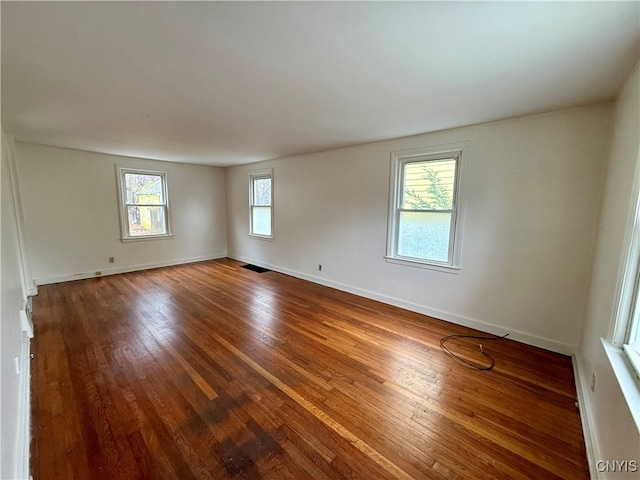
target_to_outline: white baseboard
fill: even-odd
[[[101,277],[111,275],[164,267],[223,258],[227,256],[226,252],[222,252],[211,255],[187,258],[152,263],[102,269],[98,268],[94,271],[40,278],[35,279],[36,285],[43,285],[84,279]],[[100,271],[101,275],[96,275],[96,271]]]
[[[600,450],[597,438],[594,433],[592,425],[594,425],[593,419],[591,413],[592,409],[589,400],[588,389],[590,389],[590,384],[588,380],[582,376],[580,368],[579,350],[572,357],[573,368],[581,420],[587,458],[590,472],[590,479],[595,480],[601,479],[600,474],[596,466],[597,459],[601,457],[599,453]]]
[[[18,422],[18,435],[16,441],[17,448],[16,452],[15,471],[15,479],[30,479],[30,436],[31,414],[30,381],[30,339],[24,334],[20,362],[20,378],[18,410],[17,414]]]
[[[448,312],[431,308],[418,304],[393,297],[333,281],[285,268],[248,258],[240,255],[228,254],[229,258],[257,265],[292,276],[367,298],[446,321],[496,335],[503,335],[508,332],[510,339],[558,353],[570,356],[575,353],[575,346],[547,338],[516,330],[509,327],[494,324],[480,320],[458,315]]]

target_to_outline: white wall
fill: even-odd
[[[640,465],[640,438],[622,394],[600,341],[600,336],[609,340],[617,301],[616,290],[622,275],[623,242],[633,211],[632,189],[634,178],[640,171],[640,80],[639,65],[634,70],[627,80],[615,104],[613,132],[599,221],[597,241],[593,262],[591,280],[583,330],[577,357],[580,375],[580,382],[589,413],[589,424],[594,442],[595,460],[636,460]],[[590,385],[592,373],[596,374],[597,381],[595,392],[591,392]],[[624,478],[627,473],[610,478]]]
[[[2,131],[2,148],[0,178],[1,227],[0,244],[1,255],[0,298],[1,377],[0,412],[0,444],[1,448],[0,479],[28,478],[28,444],[29,340],[23,333],[19,314],[26,300],[26,287],[22,273],[17,218],[10,173],[10,158],[13,140]],[[15,365],[16,358],[20,368],[20,374],[16,374]]]
[[[38,284],[48,283],[92,276],[96,270],[106,274],[163,265],[221,257],[226,255],[225,193],[225,169],[206,166],[156,161],[26,144],[15,142],[27,240],[30,248],[33,276]],[[166,171],[174,238],[168,239],[128,242],[121,242],[115,165]],[[107,259],[115,256],[115,264],[109,264]]]
[[[444,319],[497,333],[510,332],[513,338],[560,352],[573,353],[582,321],[610,128],[611,105],[601,105],[480,125],[227,169],[227,220],[229,256],[251,262]],[[464,141],[471,141],[469,160],[462,171],[465,196],[461,259],[462,270],[458,275],[385,263],[390,151]],[[266,241],[248,237],[248,173],[251,169],[274,167],[275,241]]]

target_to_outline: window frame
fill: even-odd
[[[636,219],[632,228],[629,251],[625,267],[624,277],[622,282],[620,300],[616,316],[612,338],[612,343],[623,350],[636,378],[636,382],[640,382],[640,232],[638,215],[640,211],[637,207]]]
[[[275,238],[274,229],[274,173],[272,168],[267,169],[255,170],[249,172],[249,236],[255,238],[267,240],[272,240]],[[255,194],[254,189],[254,181],[256,180],[269,178],[271,183],[270,194],[270,234],[268,235],[259,234],[254,232],[253,211],[256,206],[265,207],[264,205],[254,205],[254,198]]]
[[[639,166],[637,168],[633,188],[633,196],[634,202],[631,206],[627,231],[625,235],[621,266],[622,271],[616,293],[617,304],[612,319],[608,339],[601,338],[602,344],[629,408],[631,415],[638,430],[640,433],[640,410],[638,406],[640,402],[640,181],[637,174]]]
[[[626,255],[624,259],[622,279],[619,292],[619,299],[613,323],[613,329],[610,336],[612,345],[622,349],[630,365],[634,371],[636,381],[640,383],[640,193],[636,185],[636,198],[631,225],[626,243]]]
[[[464,207],[462,181],[462,173],[468,152],[469,142],[460,142],[452,144],[441,145],[391,152],[390,173],[390,194],[388,220],[386,253],[385,258],[387,262],[403,265],[428,269],[450,273],[457,273],[461,270],[460,257],[462,230],[462,219]],[[447,160],[452,158],[456,161],[452,208],[448,210],[410,210],[418,211],[451,213],[451,219],[447,261],[441,261],[401,255],[398,253],[399,245],[399,237],[400,213],[407,210],[402,208],[404,188],[404,171],[405,165],[412,163]]]
[[[132,167],[116,165],[119,202],[121,237],[122,242],[140,241],[173,238],[172,224],[171,220],[168,189],[167,174],[163,171],[144,169]],[[164,203],[150,206],[157,206],[163,207],[166,227],[166,232],[162,234],[140,235],[134,236],[130,234],[130,227],[128,219],[128,207],[135,206],[149,206],[141,204],[131,204],[127,203],[126,192],[126,183],[125,174],[152,175],[161,177],[163,193]]]

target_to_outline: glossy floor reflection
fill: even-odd
[[[239,267],[242,263],[226,259],[41,287],[34,303],[33,423],[32,466],[34,479],[97,478],[298,478],[466,478],[589,478],[570,358],[504,339],[489,346],[497,365],[489,372],[477,372],[455,362],[439,348],[440,337],[475,331],[277,273],[256,273]],[[449,346],[470,357],[476,354],[477,345],[463,340]]]

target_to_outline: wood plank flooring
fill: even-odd
[[[440,337],[478,332],[274,272],[258,273],[241,268],[239,262],[226,259],[40,287],[35,299],[32,380],[33,411],[32,472],[34,479],[214,479],[233,478],[298,479],[389,479],[589,478],[570,358],[507,340],[481,342],[496,361],[492,371],[475,371],[458,363],[439,349]],[[477,341],[455,340],[448,345],[472,361],[482,362]]]

